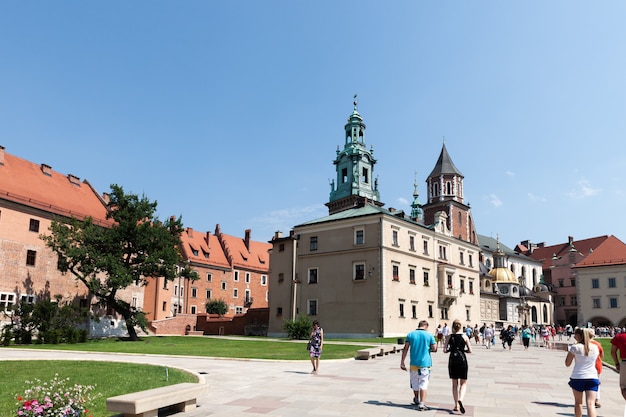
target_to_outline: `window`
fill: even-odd
[[[433,306],[434,305],[430,304],[428,306],[428,316],[429,318],[433,318]]]
[[[245,290],[245,294],[244,299],[246,303],[248,303],[252,302],[252,299],[250,290]]]
[[[282,311],[283,313],[282,309],[283,311],[282,307],[277,307],[276,314],[276,316],[280,316],[278,317],[282,316]]]
[[[417,306],[414,304],[411,305],[412,309],[412,318],[415,319],[417,318]]]
[[[460,265],[464,265],[464,254],[465,253],[461,252],[459,254],[459,261]]]
[[[448,288],[452,288],[453,286],[453,275],[451,274],[447,274],[447,284]]]
[[[491,259],[486,259],[485,261],[485,265],[488,270],[491,269]]]
[[[342,168],[342,183],[346,183],[348,179],[348,173],[347,168]]]
[[[164,301],[162,304],[162,311],[166,311],[167,309],[167,302]]]
[[[412,284],[416,284],[415,278],[416,272],[414,268],[410,268],[409,271],[409,283]]]
[[[194,306],[190,306],[190,313],[192,314],[196,314],[197,310],[195,304]]]
[[[442,308],[441,309],[441,317],[439,317],[443,320],[447,320],[448,318],[448,308],[444,307]]]
[[[426,255],[428,255],[428,243],[425,239],[425,241],[423,241],[423,253]]]
[[[9,309],[15,304],[15,295],[14,293],[10,293],[2,292],[4,293],[0,293],[0,311],[5,311]]]
[[[362,229],[358,229],[356,230],[355,231],[355,242],[354,240],[355,245],[363,245],[364,243],[364,230]]]
[[[243,307],[239,306],[236,306],[235,309],[235,314],[242,314],[243,312]]]
[[[35,266],[36,260],[36,251],[31,250],[27,250],[26,265],[31,266]]]
[[[414,252],[415,250],[415,237],[413,236],[409,236],[409,250]]]
[[[237,282],[239,281],[239,271],[234,271],[234,281]]]
[[[317,236],[311,236],[310,239],[310,250],[312,251],[316,251],[318,248],[318,240]]]
[[[466,321],[469,321],[467,322],[471,321],[470,314],[470,309],[466,309]]]
[[[192,288],[191,291],[191,297],[193,298],[197,298],[197,294],[198,290],[197,288]]]
[[[207,282],[212,282],[212,273],[207,273]]]
[[[398,232],[397,230],[393,230],[392,233],[392,246],[398,247],[399,246],[398,239]]]
[[[614,277],[610,277],[609,279],[608,277],[608,287],[611,288],[616,288],[616,279]]]
[[[282,242],[279,246],[279,252],[283,252],[285,250],[285,246]]]
[[[368,169],[364,167],[362,169],[362,175],[361,180],[363,183],[367,183],[369,182]]]
[[[261,275],[261,285],[263,286],[267,285],[267,276],[265,275]]]
[[[279,283],[284,281],[284,273],[279,273],[278,276],[278,281]]]
[[[474,294],[474,285],[473,281],[470,280],[469,283],[469,292],[470,294]]]
[[[199,255],[199,251],[197,249],[193,248],[192,249],[192,253],[194,256],[198,256]]]
[[[205,296],[206,294],[206,299],[211,299],[212,297],[212,291],[210,290],[206,290]]]
[[[250,283],[250,273],[246,272],[245,277],[245,281],[246,283]]]
[[[594,298],[592,299],[593,305],[592,303],[592,308],[597,309],[601,308],[601,302],[600,298]]]
[[[561,306],[565,306],[565,301],[566,301],[565,297],[558,297],[558,305]]]
[[[610,297],[609,300],[609,308],[618,308],[618,298],[614,297]]]
[[[558,286],[560,287],[564,287],[564,281],[563,279],[559,279],[558,282]]]
[[[20,297],[20,302],[25,303],[31,304],[35,302],[35,295],[22,294]]]
[[[394,281],[399,281],[399,265],[395,265],[395,263],[392,267],[392,276]]]
[[[576,306],[577,304],[577,296],[575,295],[571,295],[570,298],[570,305],[572,306]]]
[[[310,268],[308,271],[308,283],[311,284],[317,284],[318,282],[318,269],[316,268]]]
[[[226,290],[227,288],[226,282],[222,281],[221,284],[221,288],[222,290]]]
[[[238,290],[239,289],[235,288],[233,290],[233,298],[238,298]]]
[[[399,316],[402,318],[404,318],[404,303],[401,301],[400,300],[399,307]]]
[[[460,291],[461,293],[465,293],[465,281],[464,279],[460,279]]]
[[[34,232],[39,232],[40,221],[36,219],[30,219],[29,230],[29,231]]]
[[[468,263],[470,267],[473,267],[473,259],[472,254],[468,254]]]
[[[308,308],[308,315],[314,316],[318,314],[318,303],[316,299],[312,300],[308,300],[307,306]]]
[[[591,287],[594,289],[598,289],[599,287],[599,279],[597,278],[593,278],[591,281]]]
[[[356,280],[364,280],[365,278],[365,264],[363,263],[355,263],[354,266],[354,274],[353,279]]]
[[[570,286],[575,287],[576,285],[576,280],[575,278],[571,278],[570,281]]]
[[[445,260],[447,259],[446,252],[446,247],[444,246],[439,246],[439,258]]]
[[[423,274],[423,280],[424,286],[429,286],[429,273],[428,271],[424,271]]]

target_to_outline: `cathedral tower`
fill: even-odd
[[[373,157],[373,148],[367,151],[364,138],[365,126],[363,119],[357,110],[357,102],[355,94],[354,108],[345,127],[345,142],[343,151],[337,148],[336,158],[333,162],[336,167],[336,179],[331,182],[331,189],[329,201],[326,205],[329,209],[329,214],[337,213],[344,210],[369,204],[380,206],[385,205],[379,202],[380,197],[377,185],[377,179],[374,179],[373,172],[376,161]]]

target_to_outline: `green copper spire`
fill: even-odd
[[[366,127],[357,108],[358,103],[355,94],[353,112],[348,118],[347,123],[344,128],[345,132],[345,141],[343,150],[337,148],[336,158],[333,162],[336,167],[336,180],[331,181],[331,191],[328,206],[332,205],[331,212],[355,206],[357,200],[363,201],[378,202],[380,198],[377,185],[377,180],[373,176],[373,172],[376,161],[373,157],[373,148],[366,150],[364,134]],[[332,204],[340,200],[347,200],[337,204]]]
[[[423,210],[419,201],[419,196],[417,188],[418,186],[416,177],[414,183],[413,201],[411,205],[412,208],[411,213],[411,218],[423,224],[424,219],[424,215]],[[417,178],[417,173],[415,175]]]

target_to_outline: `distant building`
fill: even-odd
[[[529,325],[554,324],[554,314],[553,295],[541,281],[542,263],[513,250],[494,239],[486,236],[478,235],[481,251],[481,265],[484,269],[481,273],[481,322],[488,324],[493,324],[497,327],[516,326],[525,324]]]
[[[269,310],[270,314],[269,335],[285,336],[284,322],[303,314],[320,321],[328,337],[358,337],[403,336],[417,326],[419,320],[428,320],[433,330],[441,322],[451,322],[454,318],[471,325],[479,323],[479,249],[471,213],[463,201],[463,177],[453,164],[444,145],[437,164],[428,178],[428,203],[421,206],[415,186],[411,215],[391,208],[383,208],[374,171],[376,161],[372,149],[368,150],[365,143],[365,126],[355,103],[354,109],[345,126],[345,141],[343,150],[337,149],[335,162],[336,179],[332,181],[327,216],[296,225],[287,237],[277,232],[272,241]]]
[[[609,237],[603,236],[576,241],[570,236],[567,243],[547,246],[543,243],[534,244],[529,241],[523,241],[515,248],[520,252],[542,263],[542,268],[544,283],[550,291],[555,292],[555,323],[564,326],[568,324],[575,326],[580,324],[578,300],[578,292],[576,286],[577,281],[574,266],[585,259],[601,244]]]
[[[578,305],[578,326],[586,326],[590,323],[594,326],[613,326],[626,327],[626,295],[624,291],[626,284],[626,245],[614,236],[608,236],[586,257],[574,265],[572,269],[576,278],[576,290]]]

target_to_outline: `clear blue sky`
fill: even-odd
[[[184,225],[211,232],[219,222],[223,232],[241,237],[249,227],[255,240],[268,241],[276,230],[288,232],[291,226],[326,215],[336,147],[343,146],[343,126],[352,110],[353,94],[358,93],[359,110],[367,126],[365,142],[374,147],[381,199],[387,206],[408,211],[416,174],[422,203],[426,201],[425,179],[438,159],[443,139],[456,167],[465,175],[465,194],[480,234],[497,236],[509,247],[525,239],[553,244],[612,233],[625,242],[626,166],[626,2],[620,1],[256,1],[77,1],[51,2],[3,1],[0,5],[0,143],[10,153],[90,181],[102,193],[115,183],[158,202],[159,217],[182,215]]]

